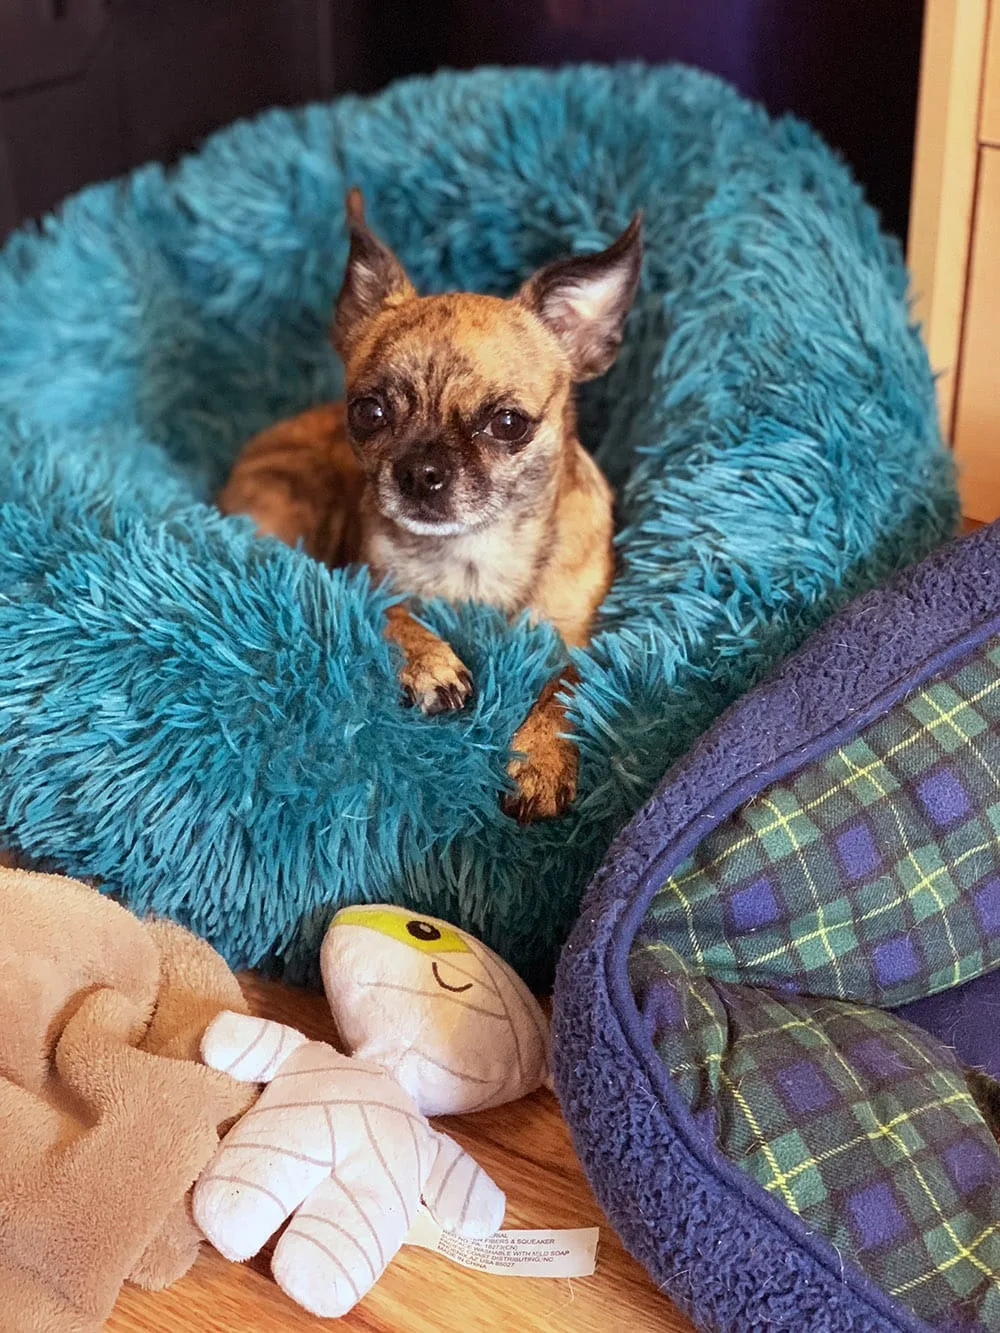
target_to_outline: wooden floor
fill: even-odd
[[[114,1333],[295,1333],[335,1326],[349,1333],[639,1333],[691,1333],[692,1325],[657,1291],[643,1269],[626,1254],[592,1198],[553,1095],[543,1091],[507,1107],[439,1122],[473,1153],[508,1195],[506,1227],[541,1228],[601,1227],[597,1270],[591,1278],[566,1280],[495,1277],[468,1272],[427,1251],[405,1247],[364,1302],[337,1324],[310,1316],[287,1299],[270,1278],[266,1257],[244,1266],[228,1263],[207,1247],[191,1272],[167,1291],[152,1294],[126,1287],[106,1328]],[[330,1018],[323,998],[248,978],[244,986],[257,1013],[293,1024],[314,1038],[330,1039]]]

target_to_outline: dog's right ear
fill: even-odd
[[[579,383],[604,373],[615,360],[622,340],[624,323],[637,293],[643,252],[641,214],[635,214],[628,228],[605,250],[561,260],[544,267],[524,284],[516,299],[533,311],[556,337],[568,359],[574,380]]]
[[[355,188],[347,194],[346,207],[350,241],[350,248],[344,282],[336,303],[332,333],[334,345],[343,358],[347,355],[363,324],[386,307],[400,304],[417,295],[403,267],[391,250],[368,229],[365,219],[363,198],[359,189]]]

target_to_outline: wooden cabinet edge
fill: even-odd
[[[912,277],[913,315],[922,325],[932,366],[938,374],[938,401],[942,433],[949,441],[953,434],[957,369],[959,360],[975,198],[979,124],[989,0],[926,0],[916,144],[907,253]]]
[[[961,355],[955,400],[954,443],[963,513],[970,518],[988,522],[1000,516],[1000,323],[1000,148],[984,146],[980,151],[975,218],[969,265],[969,279],[963,321]]]

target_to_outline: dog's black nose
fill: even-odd
[[[440,451],[434,450],[405,457],[394,464],[394,476],[401,495],[408,500],[431,500],[441,497],[452,479],[452,468],[446,457]]]

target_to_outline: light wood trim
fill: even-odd
[[[1000,147],[1000,4],[995,1],[991,7],[984,86],[982,100],[982,112],[980,136],[983,142]]]
[[[978,134],[988,0],[928,0],[925,10],[920,92],[907,257],[913,277],[916,318],[922,322],[932,367],[942,375],[937,384],[941,429],[948,440],[952,434],[956,370],[958,366],[976,176]]]
[[[1000,516],[1000,148],[989,147],[981,149],[969,285],[962,341],[962,360],[956,407],[954,443],[959,479],[963,514],[980,521],[990,521]]]

